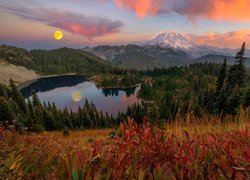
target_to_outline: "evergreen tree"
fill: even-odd
[[[219,95],[223,88],[226,76],[227,66],[227,59],[226,56],[220,70],[219,75],[217,78],[216,85],[216,96],[220,96]]]
[[[4,97],[0,97],[0,122],[3,124],[5,124],[6,120],[9,123],[13,123],[11,122],[16,119],[15,118],[13,111],[11,110],[7,100]]]
[[[217,78],[216,84],[215,97],[215,108],[214,110],[215,114],[220,114],[223,110],[225,106],[226,96],[224,86],[225,81],[227,73],[227,59],[225,58],[220,70],[219,74]]]
[[[248,88],[245,93],[244,95],[243,102],[243,107],[248,107],[250,104],[250,88]]]
[[[32,102],[34,107],[38,107],[41,106],[41,103],[35,91],[33,89],[32,91]],[[45,102],[44,101],[44,103],[45,103]],[[46,105],[45,106],[46,108]]]
[[[239,88],[239,90],[243,90],[241,89],[245,87],[246,70],[244,64],[246,58],[244,57],[245,53],[245,42],[244,42],[241,48],[237,53],[235,57],[236,61],[237,69],[236,78],[237,76],[236,82]]]
[[[8,91],[7,87],[1,84],[0,85],[0,96],[2,96],[6,98],[7,100],[8,96],[8,92],[7,89]]]
[[[54,130],[56,129],[55,120],[53,114],[47,110],[44,110],[43,113],[44,125],[46,130]]]
[[[13,80],[11,78],[10,81],[10,85],[9,83],[11,90],[11,98],[18,103],[19,101],[20,92],[18,90]]]
[[[37,118],[33,107],[32,104],[28,98],[28,126],[31,130],[33,126],[36,121],[36,117]]]
[[[11,94],[11,98],[17,103],[21,111],[26,115],[27,113],[27,106],[24,99],[21,94],[18,90],[13,80],[11,78],[10,80]]]
[[[236,114],[239,106],[242,102],[241,101],[243,94],[243,89],[245,86],[246,71],[245,68],[244,64],[245,60],[244,53],[245,55],[245,42],[244,42],[241,48],[237,53],[235,57],[236,60],[234,65],[231,66],[228,73],[227,79],[226,92],[227,102],[226,109],[226,113],[231,114]]]

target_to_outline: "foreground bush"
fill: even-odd
[[[58,165],[58,160],[63,158],[66,154],[70,154],[70,152],[73,152],[74,146],[66,144],[65,142],[60,139],[53,138],[53,137],[46,133],[40,134],[33,134],[29,135],[25,134],[20,134],[14,131],[8,131],[0,127],[0,179],[44,179],[49,178],[49,174],[52,172],[54,167]]]
[[[188,132],[184,132],[183,138],[167,134],[163,131],[156,128],[152,128],[149,123],[145,120],[142,126],[138,126],[134,121],[130,120],[120,125],[120,133],[113,133],[112,138],[89,143],[88,148],[80,146],[76,144],[70,144],[62,138],[56,138],[47,133],[39,134],[19,134],[15,132],[11,132],[0,128],[0,177],[4,179],[12,178],[15,179],[56,179],[60,178],[65,179],[140,179],[236,179],[250,179],[250,131],[241,129],[229,132],[219,131],[205,135],[200,135],[190,136]]]
[[[231,178],[248,179],[250,176],[250,133],[246,130],[239,130],[231,132],[218,132],[204,136],[189,137],[188,131],[184,133],[184,138],[182,139],[172,135],[170,136],[165,135],[164,132],[156,128],[151,128],[148,122],[144,121],[143,125],[140,127],[133,121],[129,119],[128,123],[124,123],[119,126],[122,133],[122,138],[115,137],[115,140],[108,142],[101,142],[95,143],[92,149],[90,157],[86,159],[85,153],[80,151],[76,151],[72,155],[68,155],[60,164],[56,173],[54,176],[59,176],[63,178],[81,179],[93,177],[97,178],[118,179],[206,179]]]

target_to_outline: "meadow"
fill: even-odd
[[[70,131],[68,136],[63,135],[62,131],[43,132],[38,134],[32,133],[20,133],[10,130],[0,129],[0,176],[5,179],[102,179],[219,179],[249,179],[250,175],[250,134],[249,130],[250,124],[247,113],[243,109],[238,117],[234,117],[237,121],[227,119],[226,123],[222,123],[215,117],[209,117],[214,121],[206,122],[206,118],[197,120],[190,114],[186,115],[190,118],[186,120],[179,119],[172,123],[167,123],[163,125],[161,129],[151,126],[149,122],[145,119],[141,126],[131,119],[121,124],[119,128],[115,129],[98,129],[78,131]]]

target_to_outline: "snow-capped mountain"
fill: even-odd
[[[144,43],[144,45],[158,45],[162,47],[168,47],[184,49],[188,49],[196,47],[196,44],[191,40],[187,37],[179,33],[172,31],[167,31],[158,35],[153,39]]]
[[[144,70],[148,69],[152,69],[156,67],[167,67],[174,66],[185,65],[196,62],[214,62],[219,63],[223,62],[225,56],[231,65],[234,61],[234,57],[238,50],[234,49],[214,47],[203,44],[194,43],[191,38],[185,35],[172,31],[167,31],[158,35],[153,39],[149,41],[141,42],[136,45],[131,44],[127,45],[115,46],[106,45],[93,47],[91,48],[87,47],[83,50],[90,52],[95,55],[100,57],[116,65],[123,67],[123,68]],[[250,50],[246,50],[246,56],[250,58]],[[246,63],[249,68],[250,66],[250,60]]]

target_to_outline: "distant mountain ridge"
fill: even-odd
[[[230,61],[231,62],[238,50],[237,49],[221,48],[208,46],[204,45],[200,45],[192,41],[192,39],[187,36],[177,32],[173,31],[167,31],[157,35],[152,39],[141,43],[138,45],[132,45],[112,46],[106,45],[89,48],[85,48],[84,50],[88,51],[104,59],[109,62],[125,68],[131,68],[143,70],[147,69],[151,69],[155,67],[164,67],[184,65],[199,61],[206,62],[206,61],[219,62],[223,61],[224,57],[229,57]],[[250,50],[246,50],[246,56],[250,58]],[[218,60],[219,57],[222,60]]]
[[[168,46],[164,47],[157,45],[146,45],[142,46],[136,45],[110,46],[103,46],[89,47],[82,49],[63,48],[51,50],[33,50],[29,51],[24,49],[11,46],[2,45],[0,48],[0,58],[12,64],[34,70],[39,74],[54,74],[77,73],[89,75],[92,75],[105,72],[109,69],[117,68],[117,66],[128,69],[134,69],[141,70],[152,69],[156,67],[166,67],[186,65],[199,62],[210,62],[221,63],[226,55],[228,58],[229,65],[234,62],[234,57],[237,51],[235,49],[232,53],[230,49],[210,48],[204,48],[200,46],[193,47],[188,50],[184,50],[180,48],[174,48]],[[246,61],[246,66],[250,68],[250,60],[249,57]],[[196,53],[196,56],[192,55]]]
[[[196,59],[194,59],[190,62],[193,63],[203,63],[208,62],[219,63],[223,63],[223,62],[225,58],[227,59],[227,63],[230,64],[234,64],[235,60],[234,56],[228,56],[213,54],[210,54],[203,56]],[[250,58],[248,58],[250,57],[246,58],[245,63],[246,67],[250,67]]]
[[[86,48],[84,49],[112,63],[120,66],[125,68],[142,70],[151,69],[155,67],[167,67],[175,65],[180,65],[187,61],[192,59],[188,54],[181,50],[166,47],[146,45],[145,46],[131,45],[124,46],[99,46],[91,48]]]

